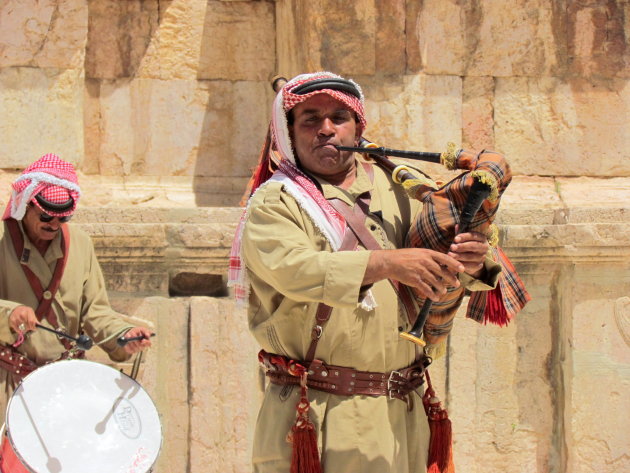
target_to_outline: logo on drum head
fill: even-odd
[[[121,399],[119,403],[115,407],[113,415],[120,431],[127,437],[133,439],[138,438],[141,432],[141,421],[137,411],[133,405],[127,399]]]

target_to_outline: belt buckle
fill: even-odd
[[[396,399],[392,394],[393,389],[392,388],[392,383],[396,382],[397,384],[401,384],[397,381],[394,381],[393,376],[396,375],[400,376],[401,378],[403,377],[401,372],[396,370],[394,370],[390,372],[390,374],[387,383],[388,398],[391,399]]]

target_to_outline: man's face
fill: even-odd
[[[293,124],[288,127],[297,158],[303,168],[312,174],[334,183],[337,178],[354,170],[355,162],[351,152],[340,152],[333,145],[356,146],[359,136],[359,132],[355,118],[355,113],[343,103],[338,101],[326,94],[317,94],[299,104],[292,109],[293,117]]]
[[[47,215],[34,205],[30,204],[27,208],[25,215],[22,222],[26,232],[29,237],[34,243],[38,241],[48,241],[54,239],[60,228],[61,223],[57,217],[48,222],[42,222],[40,219],[40,215]]]

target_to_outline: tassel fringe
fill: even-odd
[[[320,458],[317,442],[317,436],[315,428],[309,417],[310,404],[307,395],[307,372],[304,367],[296,363],[291,363],[289,367],[289,372],[293,375],[300,377],[301,395],[300,400],[296,406],[297,412],[296,417],[296,421],[289,434],[287,440],[293,444],[290,473],[322,473]]]
[[[441,407],[441,402],[436,396],[432,386],[428,371],[424,371],[427,381],[427,388],[423,396],[423,403],[428,420],[430,431],[430,441],[427,468],[428,473],[455,473],[452,451],[452,426],[446,410]]]

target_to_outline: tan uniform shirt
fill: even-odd
[[[264,350],[299,360],[304,359],[310,343],[318,303],[323,302],[333,307],[333,311],[320,339],[315,357],[327,363],[368,371],[385,372],[410,365],[418,356],[416,345],[399,337],[399,331],[411,329],[408,318],[391,285],[387,280],[375,283],[371,288],[377,304],[376,310],[364,311],[359,304],[361,284],[368,262],[370,251],[332,252],[329,244],[294,199],[283,190],[281,184],[273,182],[260,189],[251,200],[249,217],[243,234],[243,253],[251,284],[249,319],[251,331]],[[414,396],[415,407],[410,413],[403,401],[381,397],[358,396],[344,397],[310,389],[311,417],[317,429],[324,470],[328,472],[401,473],[425,471],[429,437],[427,420],[418,395]],[[422,205],[412,200],[380,168],[374,167],[374,184],[362,168],[358,166],[357,179],[347,191],[320,181],[325,198],[339,197],[351,206],[364,191],[371,191],[370,213],[365,226],[384,249],[401,248],[413,218]],[[254,472],[289,472],[291,445],[284,440],[295,419],[299,389],[269,384],[267,388],[256,426],[253,454]],[[467,286],[473,290],[490,289],[488,285],[468,279]]]
[[[102,273],[95,254],[92,242],[87,234],[78,228],[69,225],[70,249],[64,273],[52,306],[57,316],[60,330],[76,338],[82,330],[97,343],[113,335],[112,340],[101,345],[113,360],[122,361],[128,358],[126,352],[116,344],[116,336],[133,327],[117,316],[110,307]],[[14,344],[17,335],[9,329],[8,318],[12,310],[19,305],[29,306],[35,310],[39,304],[21,267],[5,222],[0,222],[0,344]],[[36,363],[41,364],[58,359],[65,349],[55,334],[40,329],[28,334],[23,344],[17,349]],[[29,250],[28,266],[38,277],[46,288],[52,277],[57,260],[62,254],[60,233],[51,243],[46,253],[43,257],[24,233],[20,221],[20,228],[23,233],[25,250]],[[15,384],[8,372],[0,369],[0,421],[4,419],[6,404],[12,393]],[[50,326],[46,319],[39,323]]]

